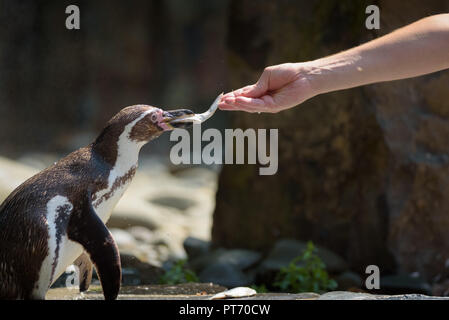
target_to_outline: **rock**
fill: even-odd
[[[292,260],[301,255],[307,247],[307,243],[296,240],[290,239],[282,239],[277,241],[268,255],[257,268],[258,277],[265,278],[270,278],[282,268],[288,266]],[[317,254],[322,260],[326,266],[326,270],[330,273],[340,273],[346,270],[348,267],[347,263],[338,255],[325,248],[316,245]],[[272,279],[271,280],[265,279],[264,283],[270,283]]]
[[[257,294],[256,290],[246,287],[238,287],[218,293],[211,297],[210,299],[213,300],[223,299],[236,298],[248,297],[253,296]]]
[[[19,163],[37,170],[42,170],[50,166],[54,163],[59,160],[60,156],[56,154],[48,153],[32,152],[28,152],[21,155],[16,161]]]
[[[18,186],[33,175],[37,173],[37,170],[33,168],[6,158],[0,156],[0,203]]]
[[[166,257],[179,258],[186,258],[186,253],[183,247],[183,241],[190,236],[206,240],[210,240],[211,213],[214,208],[216,176],[208,186],[191,184],[190,180],[177,178],[165,171],[161,165],[153,166],[144,163],[139,169],[129,188],[117,205],[108,223],[109,228],[116,228],[125,229],[140,238],[142,242],[156,246]],[[168,198],[185,199],[190,199],[192,202],[181,210],[172,206],[157,205],[150,199],[170,199]],[[142,227],[150,230],[151,234],[144,229],[138,229]]]
[[[203,255],[199,256],[196,258],[189,260],[189,265],[192,269],[194,271],[198,273],[204,269],[208,266],[216,262],[219,257],[226,250],[221,248],[217,248],[216,250],[210,251]]]
[[[131,286],[140,285],[141,283],[141,277],[139,271],[135,269],[131,268],[122,267],[122,285]]]
[[[399,274],[397,275],[388,275],[380,277],[380,292],[384,294],[403,294],[407,293],[424,294],[428,295],[432,294],[431,286],[421,277],[408,274]]]
[[[252,266],[258,262],[261,258],[261,254],[255,251],[240,249],[232,249],[228,250],[221,248],[216,249],[189,261],[189,265],[193,268],[192,269],[198,272],[204,269],[208,266],[216,263],[223,264],[227,264],[232,266],[239,270],[244,270]]]
[[[122,282],[127,285],[159,284],[159,279],[164,273],[163,269],[161,268],[144,262],[132,255],[121,251],[120,256],[122,267],[125,271],[123,274]]]
[[[208,166],[208,168],[195,167],[190,166],[179,170],[179,166],[175,166],[177,170],[173,170],[173,165],[169,169],[174,176],[187,182],[191,185],[196,186],[211,186],[216,187],[216,180],[217,174],[220,170],[210,170],[209,168],[214,166]]]
[[[142,226],[148,229],[153,230],[157,228],[157,223],[152,216],[147,214],[146,211],[139,208],[134,209],[134,207],[125,209],[123,208],[126,204],[119,202],[120,208],[115,209],[108,222],[107,223],[108,228],[115,228],[126,229],[135,226]]]
[[[137,246],[137,242],[135,238],[128,232],[124,230],[115,228],[108,228],[111,233],[117,245],[120,250],[124,249],[128,249],[129,250],[133,249]]]
[[[375,300],[376,296],[371,294],[365,293],[354,292],[340,291],[336,291],[332,292],[329,292],[324,294],[319,297],[318,296],[318,300]]]
[[[183,246],[185,250],[187,255],[190,260],[206,254],[209,250],[210,246],[210,242],[195,238],[196,237],[188,237],[183,241]]]
[[[196,204],[196,202],[191,199],[171,196],[158,196],[148,200],[157,205],[162,206],[173,208],[183,211],[187,210],[188,209]]]
[[[419,294],[413,294],[391,295],[377,295],[365,293],[361,293],[342,291],[336,291],[332,292],[329,292],[322,295],[317,300],[448,300],[449,298],[441,297],[435,297]]]
[[[364,287],[363,279],[356,273],[350,271],[346,271],[341,274],[337,276],[334,280],[337,282],[339,291],[340,290],[346,290],[350,289],[352,290],[362,288],[363,285]]]
[[[419,294],[404,294],[400,295],[384,295],[376,296],[376,300],[449,300],[449,298],[445,297],[438,297],[430,296]]]
[[[224,263],[217,262],[213,264],[209,265],[201,271],[198,275],[199,279],[203,282],[210,282],[224,286],[232,288],[242,286],[246,286],[252,283],[254,281],[249,276],[243,273],[240,269],[233,265]]]
[[[218,256],[216,261],[222,263],[226,263],[232,265],[241,270],[244,270],[256,264],[261,258],[261,254],[255,251],[248,250],[242,249],[232,249],[224,251]]]
[[[134,226],[127,229],[125,230],[131,235],[138,241],[146,243],[151,243],[153,239],[153,234],[151,230],[145,227],[141,226]]]
[[[432,295],[437,296],[449,296],[449,279],[447,279],[439,283],[434,284],[432,287]]]

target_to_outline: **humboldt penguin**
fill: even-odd
[[[85,291],[89,286],[92,273],[92,262],[99,276],[105,299],[116,299],[120,288],[121,278],[121,268],[119,252],[111,234],[105,225],[111,214],[113,209],[128,187],[137,169],[139,151],[148,142],[158,137],[164,132],[179,127],[184,128],[192,123],[174,121],[194,115],[192,111],[185,109],[166,111],[148,105],[135,105],[123,109],[110,120],[94,142],[73,152],[51,166],[30,178],[14,190],[0,206],[0,299],[45,299],[46,294],[53,282],[64,272],[69,265],[74,264],[80,268],[80,290]]]

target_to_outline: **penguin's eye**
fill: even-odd
[[[157,116],[154,112],[151,116],[151,118],[150,118],[153,123],[155,123],[156,122],[158,117]]]

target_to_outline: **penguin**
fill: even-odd
[[[0,206],[0,299],[45,299],[46,294],[53,282],[72,264],[78,266],[80,271],[80,292],[87,291],[91,280],[93,263],[99,276],[105,300],[117,299],[121,281],[121,267],[118,249],[111,234],[105,225],[111,214],[113,209],[128,187],[137,169],[139,151],[146,143],[175,128],[186,128],[192,123],[175,121],[195,114],[187,109],[164,111],[159,108],[146,105],[134,105],[123,109],[110,120],[95,140],[90,144],[71,153],[54,164],[25,181],[10,194]]]

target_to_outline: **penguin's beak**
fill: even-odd
[[[180,109],[176,110],[164,111],[163,114],[164,123],[166,124],[173,129],[176,128],[187,128],[192,126],[193,122],[189,121],[182,121],[182,119],[187,118],[195,114],[194,113],[194,112],[190,110],[186,109]]]

